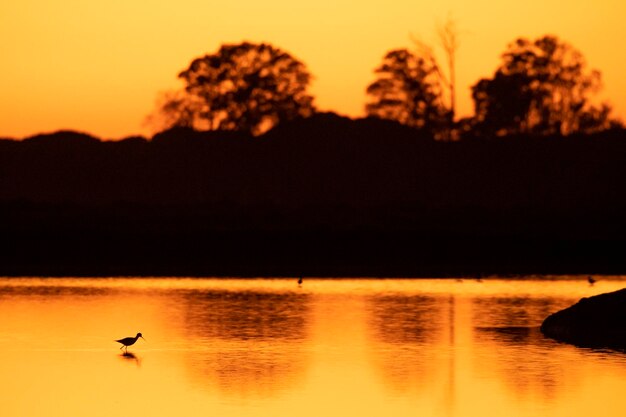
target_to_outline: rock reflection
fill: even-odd
[[[402,392],[409,390],[413,386],[424,386],[437,370],[440,353],[438,349],[440,344],[445,341],[447,313],[448,304],[444,299],[421,295],[385,295],[370,298],[368,303],[370,332],[374,343],[370,344],[373,355],[373,362],[383,377],[386,386]]]
[[[194,379],[206,387],[216,388],[226,395],[248,396],[253,395],[266,397],[278,394],[302,378],[308,363],[307,352],[300,348],[308,336],[308,325],[310,318],[310,295],[290,292],[281,293],[244,291],[195,291],[185,295],[185,327],[191,339],[200,348],[189,353],[190,365]]]
[[[474,335],[482,340],[489,339],[493,342],[497,343],[501,343],[508,346],[527,345],[532,343],[536,344],[541,342],[541,335],[537,327],[510,326],[508,327],[476,327],[475,329],[478,334]]]
[[[557,395],[559,381],[563,381],[563,360],[554,360],[549,353],[553,351],[545,346],[548,342],[538,329],[542,319],[568,301],[546,297],[541,298],[521,297],[499,297],[495,298],[480,298],[473,300],[473,322],[474,326],[473,343],[486,352],[480,357],[489,358],[476,365],[483,373],[495,373],[513,395],[520,398],[539,397],[549,400]],[[506,356],[500,353],[506,351]]]

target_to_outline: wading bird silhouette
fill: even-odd
[[[140,337],[145,340],[146,340],[142,335],[141,333],[136,333],[138,334],[134,337],[127,337],[122,339],[116,340],[115,341],[122,344],[123,345],[119,348],[121,349],[126,348],[126,353],[128,353],[127,348],[135,343]]]

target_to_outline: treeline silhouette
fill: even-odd
[[[449,20],[439,34],[449,67],[446,76],[431,47],[418,41],[416,51],[404,48],[388,51],[374,72],[376,79],[365,90],[368,98],[365,108],[367,116],[390,120],[427,132],[438,139],[447,141],[479,136],[486,137],[520,135],[546,136],[595,133],[622,127],[622,122],[612,116],[612,107],[607,103],[597,104],[593,97],[601,88],[601,73],[596,70],[588,70],[582,54],[571,45],[553,35],[545,35],[534,40],[519,38],[508,45],[493,76],[481,79],[471,87],[475,115],[457,120],[455,106],[455,54],[458,47],[458,35],[453,21]],[[239,131],[259,135],[282,123],[317,113],[313,96],[307,92],[312,77],[305,64],[283,50],[266,43],[246,43],[224,44],[214,53],[195,58],[178,76],[185,87],[161,95],[155,112],[148,117],[147,122],[160,130],[176,127],[189,127],[201,130]]]
[[[396,122],[372,118],[353,120],[328,113],[283,123],[261,136],[231,131],[201,132],[179,127],[157,134],[151,140],[135,136],[114,143],[76,132],[65,131],[17,140],[0,140],[0,274],[81,275],[273,275],[394,276],[505,273],[621,273],[626,265],[626,218],[626,137],[623,128],[590,135],[489,138],[444,142]]]

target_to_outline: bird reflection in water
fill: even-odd
[[[141,364],[141,358],[131,352],[125,352],[120,355],[122,359],[130,362],[133,361],[139,368]]]

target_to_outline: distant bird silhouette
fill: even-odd
[[[590,285],[592,285],[596,283],[596,281],[592,276],[588,276],[587,278],[587,282],[588,281]]]
[[[145,340],[140,332],[134,337],[127,337],[122,339],[116,340],[115,341],[122,344],[123,345],[119,348],[121,349],[126,348],[126,353],[128,353],[127,348],[135,343],[140,337]]]
[[[298,280],[298,284],[301,285],[303,282],[303,278],[301,275]]]

